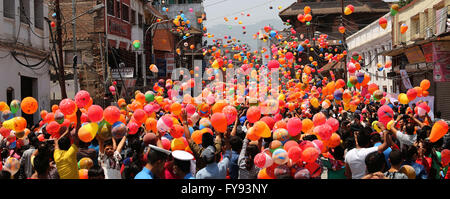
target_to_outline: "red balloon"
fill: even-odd
[[[210,120],[212,125],[217,132],[225,133],[227,130],[227,119],[225,115],[226,114],[220,113],[214,113],[211,117],[211,119]]]
[[[275,120],[271,117],[267,116],[264,117],[259,120],[264,122],[269,126],[270,130],[272,130],[275,124]]]
[[[105,120],[106,121],[110,124],[114,124],[116,122],[120,119],[120,109],[115,106],[108,106],[103,112],[103,116]]]
[[[236,108],[230,105],[226,106],[225,106],[222,111],[225,115],[227,119],[227,125],[230,125],[234,123],[237,117],[237,112]]]
[[[254,123],[259,120],[261,116],[261,112],[259,108],[260,107],[252,106],[247,110],[247,118],[250,123]]]
[[[316,113],[313,117],[313,120],[314,126],[318,126],[326,123],[326,117],[322,112],[318,112],[320,113]]]
[[[147,118],[146,112],[144,110],[140,109],[136,109],[134,112],[133,116],[137,122],[138,121],[140,123],[146,122],[145,121]]]
[[[331,117],[327,119],[326,123],[332,128],[332,132],[336,132],[339,128],[339,121],[336,119]]]
[[[320,154],[319,150],[314,147],[309,147],[302,151],[301,159],[305,162],[310,163],[316,161]]]
[[[80,90],[75,96],[75,102],[78,107],[84,107],[88,104],[90,100],[90,96],[89,92],[88,92],[84,90]]]
[[[128,129],[128,133],[131,135],[136,134],[139,129],[139,125],[136,123],[132,121],[130,121],[127,125]]]
[[[70,99],[64,99],[60,102],[59,107],[59,108],[64,115],[71,115],[76,112],[77,107],[74,101]]]
[[[302,153],[302,152],[301,148],[297,146],[292,146],[294,147],[290,147],[288,151],[288,155],[289,159],[291,159],[293,163],[297,162],[301,159]]]
[[[103,118],[103,110],[101,106],[97,105],[93,105],[89,107],[88,110],[87,114],[90,121],[93,122],[98,122],[102,120]]]
[[[55,121],[53,121],[49,123],[46,127],[47,132],[52,135],[53,134],[54,134],[58,133],[60,128],[60,124]]]

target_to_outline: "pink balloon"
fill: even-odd
[[[326,117],[322,112],[318,112],[320,113],[316,113],[313,117],[313,120],[314,126],[318,126],[326,123]]]
[[[336,119],[331,117],[327,119],[326,123],[332,128],[332,132],[336,132],[339,128],[339,121]]]
[[[147,114],[151,114],[153,111],[153,106],[154,105],[148,104],[144,106],[144,110]]]
[[[227,125],[230,125],[234,123],[237,117],[237,112],[236,108],[230,105],[226,106],[225,106],[222,111],[225,115],[227,119]]]
[[[84,90],[80,90],[75,96],[75,103],[76,103],[78,107],[84,107],[88,104],[90,100],[90,96],[89,92],[88,92]]]
[[[299,135],[302,129],[302,122],[299,118],[295,117],[294,118],[290,118],[288,121],[287,126],[288,133],[293,137]]]

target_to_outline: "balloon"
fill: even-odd
[[[440,120],[436,122],[435,122],[433,126],[430,134],[429,137],[430,142],[435,142],[439,140],[441,138],[446,134],[448,133],[449,128],[447,122],[443,121],[445,120]]]
[[[102,120],[103,118],[103,110],[101,106],[97,105],[93,105],[89,107],[88,110],[87,114],[90,121],[93,122],[98,122]]]
[[[79,179],[89,179],[88,173],[88,169],[82,169],[78,170]]]
[[[318,149],[314,147],[308,147],[302,151],[301,159],[305,162],[310,163],[316,161],[319,156],[320,153]]]
[[[318,108],[320,104],[319,103],[318,99],[314,97],[310,100],[311,105],[315,108]]]
[[[80,90],[75,96],[75,102],[78,108],[79,107],[84,107],[89,103],[90,99],[90,95],[87,91],[83,90]]]
[[[405,105],[409,103],[409,100],[407,95],[403,93],[400,93],[398,96],[398,100],[400,103]]]
[[[304,8],[304,12],[305,14],[309,14],[311,10],[310,6],[305,6]]]
[[[424,91],[428,90],[430,86],[430,81],[427,79],[423,79],[425,80],[422,80],[420,84],[420,88],[424,89],[422,90]]]
[[[274,69],[275,69],[279,68],[280,64],[277,60],[270,60],[267,66],[269,70]]]
[[[154,118],[150,117],[146,119],[145,124],[145,129],[148,131],[150,131],[150,129],[153,133],[157,133],[157,120]]]
[[[288,154],[284,149],[278,148],[280,149],[276,149],[272,154],[272,158],[273,162],[279,165],[281,165],[286,164],[289,160]]]
[[[377,84],[373,83],[371,84],[369,84],[368,89],[369,92],[372,96],[373,94],[376,90],[379,90],[379,88]]]
[[[272,136],[273,140],[278,140],[282,142],[284,142],[288,140],[289,138],[289,134],[287,130],[282,128],[279,128],[274,131]]]
[[[22,100],[21,104],[21,108],[24,113],[29,114],[33,114],[37,111],[38,107],[38,103],[37,100],[32,97],[26,97]]]
[[[17,132],[21,132],[24,131],[27,125],[27,122],[25,118],[21,117],[15,117],[14,119],[13,117],[13,121],[14,127],[13,125],[13,130]]]
[[[108,140],[112,138],[112,126],[109,124],[107,123],[102,126],[103,125],[99,125],[101,126],[101,128],[96,136],[102,140]]]
[[[80,128],[78,132],[78,136],[80,140],[86,143],[88,143],[94,139],[98,130],[98,124],[93,122],[84,125]]]
[[[407,31],[408,27],[406,24],[402,24],[400,28],[401,35],[402,34],[403,34]]]
[[[174,124],[171,129],[170,134],[171,136],[175,138],[179,138],[183,136],[184,134],[184,127],[178,124]]]
[[[340,145],[341,143],[341,139],[339,135],[340,134],[334,133],[333,132],[330,138],[327,143],[328,143],[328,147],[333,148],[334,148]]]
[[[273,117],[266,116],[260,119],[260,121],[262,121],[266,123],[270,129],[271,130],[272,130],[275,124],[275,119],[274,121]]]
[[[133,46],[136,50],[140,48],[141,44],[139,40],[134,40],[132,44],[133,44]]]
[[[220,113],[214,113],[211,117],[211,123],[214,128],[217,132],[224,133],[227,131],[227,119],[225,115],[226,114]]]
[[[294,137],[301,133],[302,127],[302,122],[299,118],[295,117],[291,118],[290,118],[287,123],[287,129],[289,133],[290,136]]]
[[[379,122],[381,122],[385,125],[383,126],[387,126],[388,122],[394,119],[394,113],[391,107],[387,105],[384,105],[380,107],[377,112]]]
[[[120,116],[120,110],[115,106],[108,106],[105,110],[104,108],[103,114],[104,120],[110,124],[113,124],[119,120]]]
[[[339,32],[342,34],[346,33],[345,32],[345,27],[344,26],[340,26],[339,28]]]
[[[184,150],[186,147],[187,146],[183,140],[185,138],[181,137],[179,138],[174,138],[171,142],[170,148],[172,151],[179,150]]]
[[[411,90],[410,88],[407,92],[407,97],[409,101],[410,101],[414,100],[417,96],[417,90],[413,88]]]
[[[170,106],[170,108],[171,112],[175,115],[180,115],[181,111],[181,104],[180,104],[176,102],[174,103]]]
[[[166,115],[162,117],[157,121],[157,128],[158,132],[162,133],[165,132],[169,132],[173,125],[173,121],[171,117]]]
[[[387,25],[387,19],[383,17],[382,16],[379,20],[379,24],[381,28],[382,27],[384,29],[386,29]]]
[[[442,164],[444,167],[448,165],[450,161],[450,151],[449,149],[445,149],[441,151],[441,160]]]
[[[251,106],[247,111],[247,115],[246,113],[247,118],[250,123],[254,123],[260,119],[261,115],[261,113],[259,107],[253,106]]]
[[[117,122],[117,124],[113,125],[111,132],[112,136],[117,139],[121,139],[122,137],[126,135],[127,131],[127,129],[125,128],[127,128],[125,124],[121,122]]]
[[[87,170],[91,168],[94,164],[92,159],[88,157],[84,157],[80,159],[78,163],[78,168],[81,169],[87,169]]]
[[[313,117],[313,120],[314,126],[318,126],[326,123],[326,117],[322,112],[318,112],[320,113],[316,113]]]
[[[225,106],[222,111],[225,115],[227,119],[227,125],[231,125],[232,124],[236,121],[237,115],[238,114],[236,108],[233,106],[227,105],[229,106]]]
[[[73,100],[69,99],[64,99],[60,102],[59,107],[60,108],[59,110],[65,115],[71,115],[76,112],[77,106],[75,102]]]
[[[307,118],[305,119],[303,119],[302,122],[302,132],[306,133],[310,133],[314,125],[313,121]]]
[[[20,167],[20,161],[17,159],[13,157],[8,157],[5,162],[3,166],[3,170],[8,171],[12,174],[10,175],[13,176],[19,171]]]
[[[331,117],[326,120],[326,124],[327,124],[331,127],[332,131],[332,132],[336,132],[339,128],[339,121],[336,119],[332,117]]]
[[[262,169],[265,168],[272,166],[273,162],[273,160],[271,156],[266,153],[262,152],[260,153],[258,153],[254,158],[254,163],[257,167]]]
[[[135,122],[134,121],[130,121],[127,125],[128,130],[128,134],[132,135],[136,134],[139,129],[139,125]]]
[[[261,137],[266,138],[271,137],[271,132],[269,127],[265,122],[261,121],[256,121],[258,122],[255,122],[252,128],[253,128],[255,134],[259,137]]]
[[[20,108],[20,102],[17,100],[12,100],[10,104],[10,110],[12,114],[15,114]]]
[[[354,11],[354,6],[353,5],[349,5],[345,7],[344,12],[345,15],[349,15],[353,13]]]

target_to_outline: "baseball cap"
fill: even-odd
[[[212,162],[214,160],[215,152],[215,148],[212,146],[208,146],[207,148],[202,151],[204,152],[202,152],[200,157],[207,162]]]

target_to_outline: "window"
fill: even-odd
[[[387,92],[387,86],[383,86],[383,91],[386,92]]]
[[[15,19],[15,0],[3,0],[3,16],[8,18]]]
[[[7,104],[10,104],[11,102],[14,98],[14,88],[10,87],[8,87],[6,91],[7,92],[6,97],[7,95]]]
[[[386,72],[387,71],[383,70],[383,79],[386,80]],[[385,92],[386,92],[386,91],[385,90]]]
[[[73,50],[66,50],[65,53],[64,59],[64,63],[65,65],[69,65],[73,64],[73,58],[75,54]],[[77,64],[81,63],[82,57],[82,55],[80,51],[79,51],[76,53],[77,57]]]
[[[376,71],[376,79],[378,82],[378,71]]]
[[[129,21],[129,7],[127,5],[123,4],[122,5],[122,19],[125,21]]]
[[[30,13],[30,1],[20,1],[20,21],[24,23],[29,23]]]
[[[114,16],[114,0],[108,0],[107,3],[107,14]]]
[[[138,24],[141,28],[143,24],[143,15],[139,13],[138,16]]]
[[[137,24],[136,21],[136,11],[132,9],[131,11],[130,22],[132,25],[136,25]]]
[[[417,15],[411,18],[411,33],[414,34],[419,34],[420,30],[420,24],[419,15]]]
[[[116,17],[119,18],[120,18],[121,10],[120,12],[121,6],[121,5],[119,1],[117,1],[116,4],[115,8],[116,8],[115,12],[116,10],[115,14],[116,12]]]
[[[34,0],[34,24],[36,28],[43,29],[44,23],[43,2],[43,0]]]

